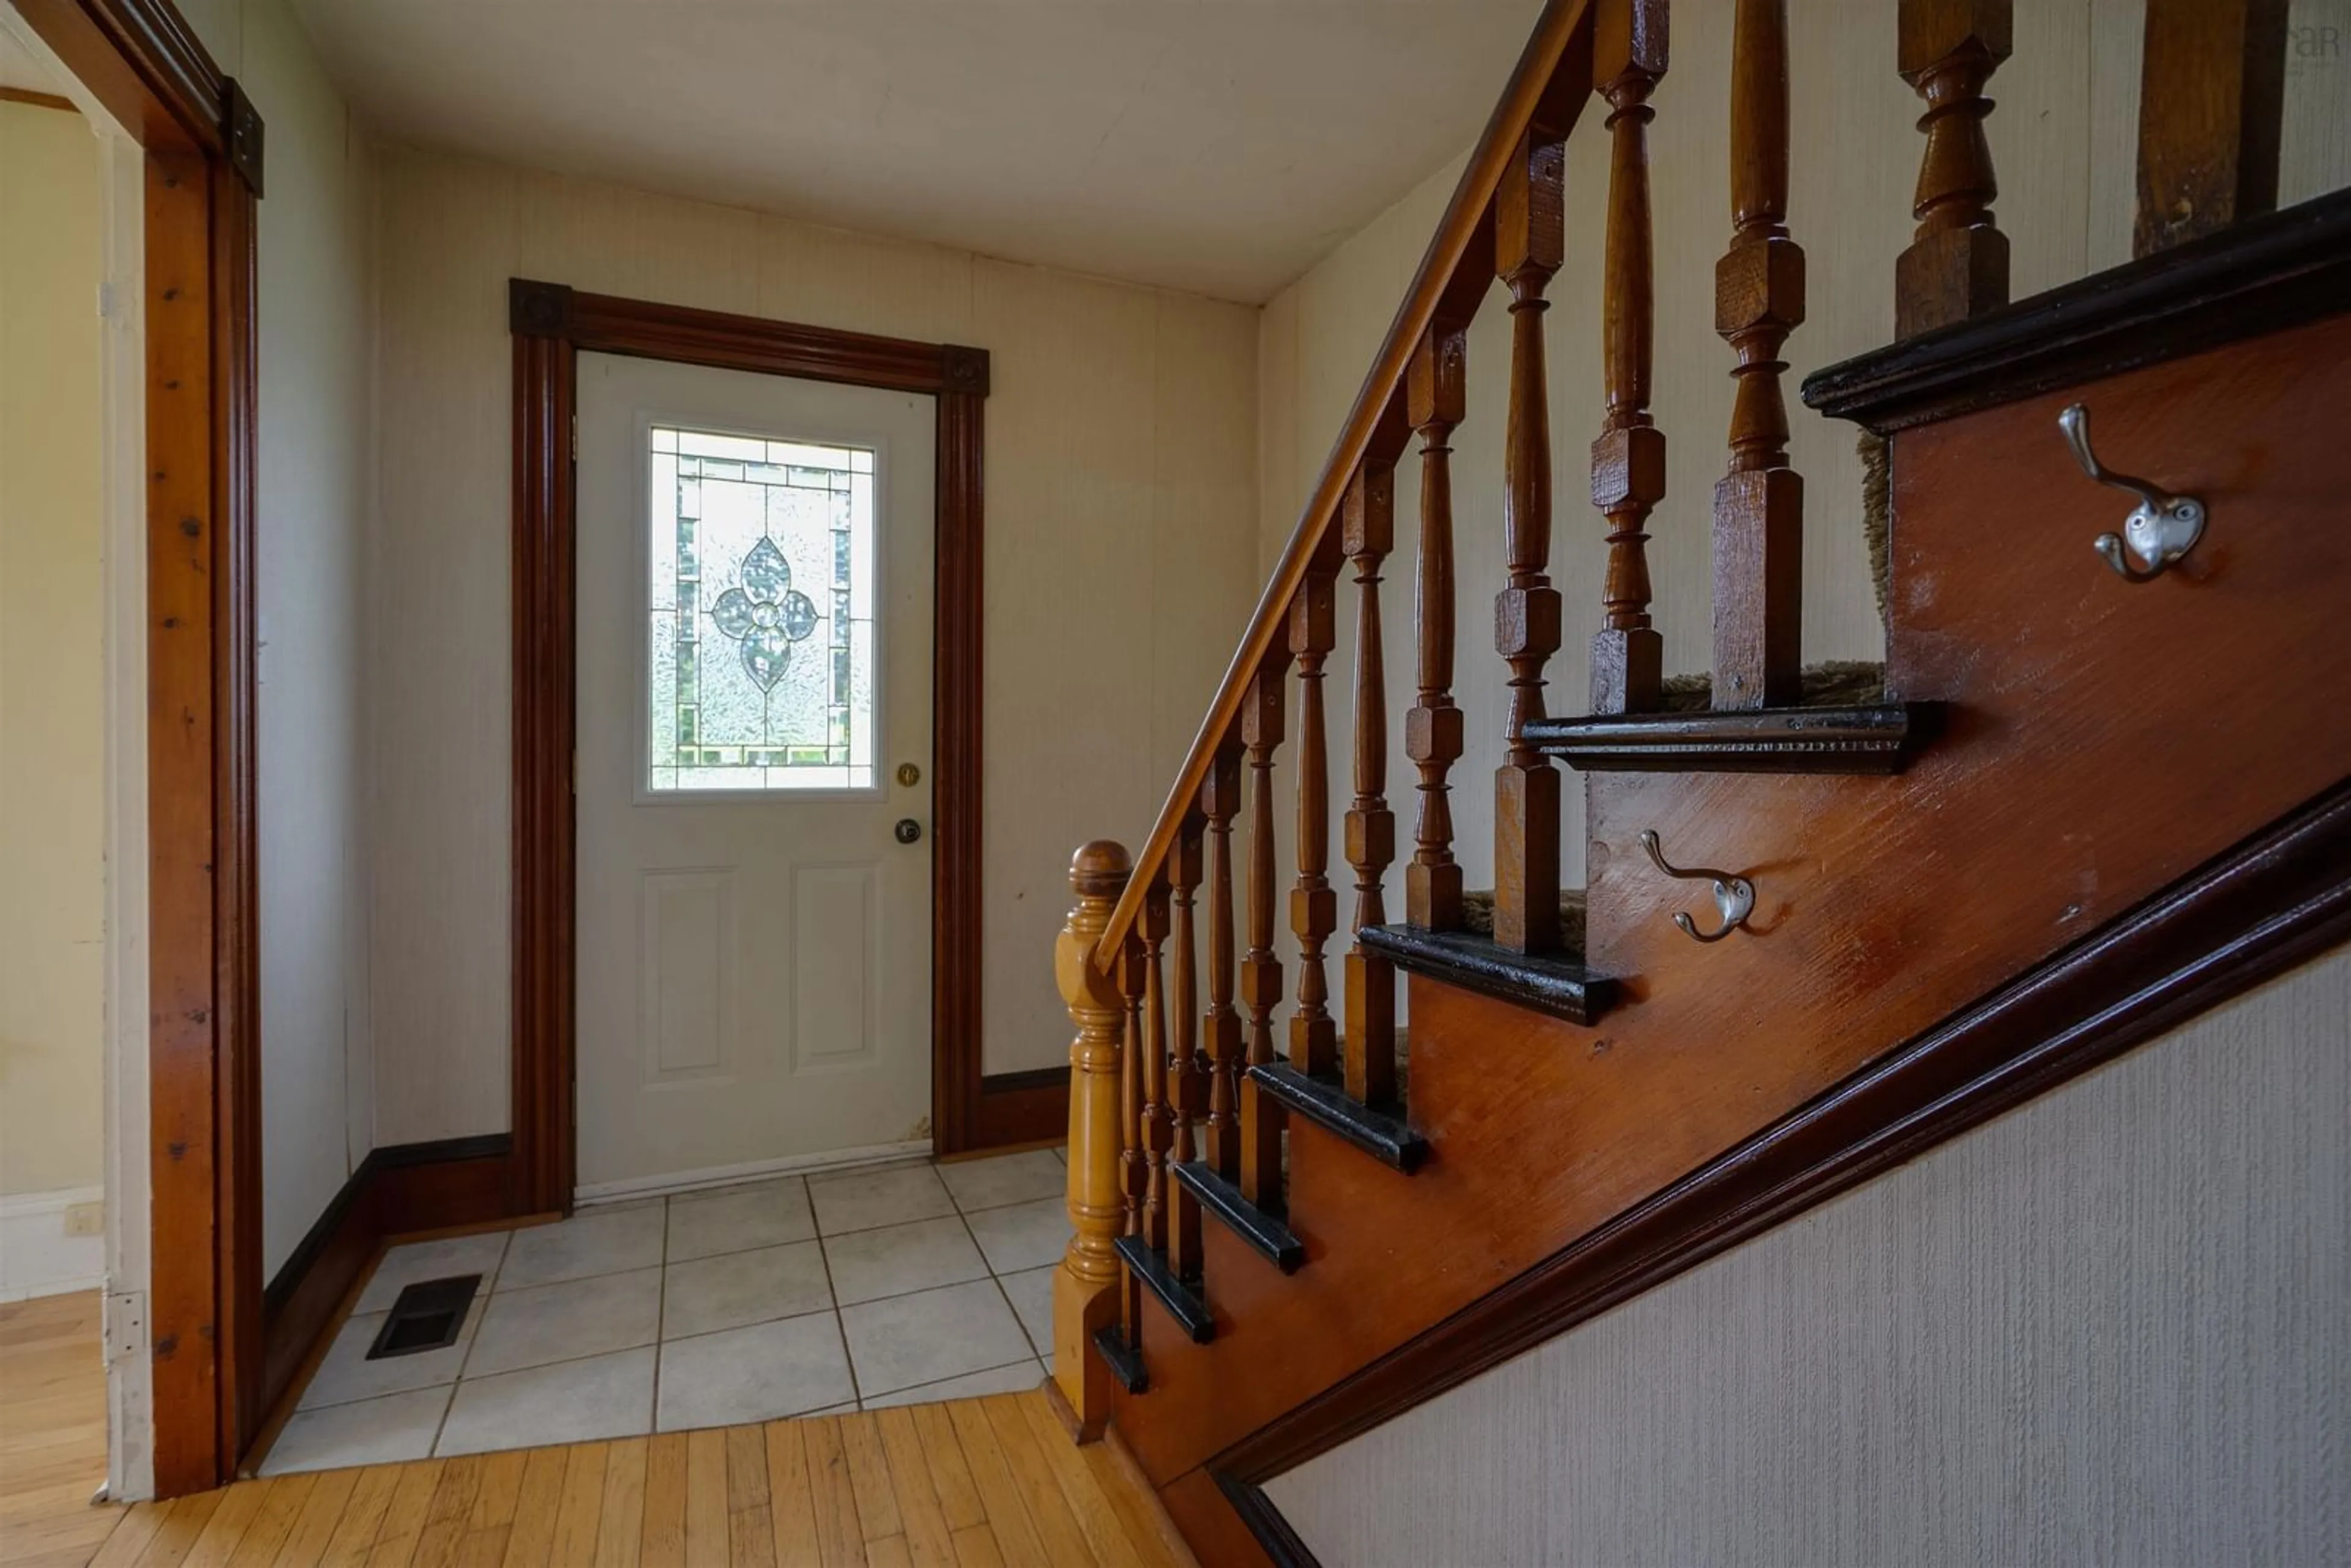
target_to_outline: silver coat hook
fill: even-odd
[[[1662,854],[1659,835],[1653,830],[1643,830],[1638,841],[1659,870],[1671,878],[1711,881],[1713,893],[1723,924],[1712,933],[1700,932],[1689,914],[1677,912],[1673,916],[1674,924],[1693,939],[1705,944],[1719,941],[1745,925],[1755,907],[1755,888],[1748,878],[1711,868],[1676,868]]]
[[[2189,551],[2201,537],[2208,511],[2197,497],[2171,494],[2141,478],[2106,469],[2095,455],[2090,441],[2086,406],[2078,402],[2068,406],[2058,415],[2062,432],[2083,471],[2094,481],[2137,495],[2140,503],[2127,517],[2121,533],[2104,533],[2094,539],[2094,549],[2118,574],[2133,583],[2151,580]]]

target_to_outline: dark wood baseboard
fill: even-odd
[[[1727,1152],[1215,1457],[1218,1482],[1262,1483],[1853,1187],[2034,1098],[2351,937],[2351,781],[2335,789]]]
[[[986,1075],[979,1080],[979,1091],[970,1108],[972,1137],[953,1151],[942,1141],[942,1154],[1063,1140],[1068,1133],[1069,1069],[1059,1067]]]
[[[521,1216],[511,1134],[381,1146],[366,1155],[269,1282],[263,1299],[263,1406],[265,1410],[277,1406],[385,1239],[411,1232],[464,1226]]]

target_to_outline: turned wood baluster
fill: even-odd
[[[1239,758],[1230,749],[1217,754],[1200,794],[1207,852],[1207,963],[1208,1001],[1203,1021],[1203,1046],[1207,1055],[1209,1076],[1206,1143],[1207,1165],[1228,1180],[1238,1180],[1241,1161],[1237,1078],[1241,1058],[1239,1019],[1234,1009],[1234,915],[1231,825],[1239,805]]]
[[[1172,1115],[1167,1082],[1168,1045],[1163,950],[1169,928],[1169,887],[1164,878],[1150,888],[1137,923],[1143,969],[1141,1082],[1142,1102],[1140,1136],[1144,1167],[1140,1230],[1150,1249],[1163,1253],[1167,1246],[1166,1208],[1166,1159],[1172,1138]]]
[[[2287,0],[2148,0],[2145,24],[2137,159],[2137,204],[2133,255],[2141,256],[2275,210],[2278,183],[2289,7]]]
[[[1252,683],[1241,713],[1241,734],[1249,778],[1249,849],[1247,890],[1247,950],[1241,965],[1241,1003],[1247,1014],[1247,1063],[1255,1066],[1274,1061],[1272,1016],[1283,991],[1281,962],[1273,948],[1277,885],[1271,772],[1283,730],[1283,697],[1289,661],[1284,650],[1270,655]],[[1280,1205],[1281,1111],[1252,1078],[1240,1082],[1241,1166],[1238,1183],[1249,1202],[1278,1208]]]
[[[1174,956],[1171,1007],[1174,1033],[1172,1051],[1170,1100],[1174,1117],[1172,1159],[1180,1166],[1197,1158],[1194,1136],[1208,1104],[1208,1063],[1196,1049],[1197,993],[1194,904],[1201,875],[1203,827],[1197,821],[1187,821],[1171,852],[1167,872],[1172,887]],[[1181,1280],[1196,1281],[1200,1276],[1200,1218],[1196,1198],[1180,1182],[1168,1183],[1167,1253],[1169,1267]]]
[[[1792,706],[1799,700],[1802,586],[1802,480],[1788,464],[1789,424],[1782,387],[1783,342],[1805,315],[1805,256],[1786,230],[1789,155],[1787,0],[1738,0],[1733,36],[1730,152],[1733,238],[1716,272],[1716,329],[1738,354],[1729,469],[1714,497],[1714,708],[1737,710]]]
[[[1324,709],[1324,664],[1335,643],[1334,566],[1310,572],[1290,612],[1290,645],[1298,665],[1300,722],[1297,790],[1296,843],[1299,874],[1290,899],[1290,924],[1301,948],[1296,1008],[1290,1022],[1289,1063],[1298,1071],[1320,1075],[1330,1073],[1336,1061],[1336,1026],[1329,1011],[1325,949],[1336,927],[1336,896],[1328,881],[1330,792]]]
[[[1666,490],[1666,439],[1649,413],[1654,361],[1654,274],[1646,129],[1655,113],[1648,100],[1667,66],[1667,6],[1664,0],[1602,0],[1594,24],[1594,81],[1610,108],[1611,166],[1604,244],[1603,347],[1605,416],[1593,450],[1592,502],[1609,520],[1604,627],[1593,638],[1591,664],[1592,706],[1603,714],[1650,712],[1659,706],[1663,644],[1648,612],[1652,587],[1645,551],[1646,520]]]
[[[1447,774],[1463,751],[1463,716],[1451,694],[1455,659],[1453,523],[1447,438],[1466,413],[1464,337],[1459,328],[1432,328],[1416,350],[1407,374],[1407,418],[1422,439],[1419,550],[1416,578],[1417,701],[1406,717],[1405,751],[1419,773],[1415,852],[1405,876],[1407,921],[1416,927],[1437,931],[1457,930],[1462,924],[1462,873],[1451,850],[1452,830]]]
[[[1113,1383],[1110,1369],[1092,1349],[1093,1334],[1118,1320],[1121,1267],[1113,1247],[1124,1215],[1119,1187],[1119,1161],[1123,1143],[1120,1109],[1122,1040],[1127,1013],[1116,977],[1095,966],[1095,951],[1131,873],[1126,850],[1113,841],[1097,841],[1080,849],[1070,877],[1075,899],[1055,948],[1056,980],[1076,1031],[1071,1044],[1066,1205],[1074,1232],[1054,1279],[1053,1375],[1084,1431],[1098,1434],[1110,1411]]]
[[[1393,546],[1394,473],[1390,465],[1367,463],[1354,474],[1343,504],[1343,550],[1353,564],[1357,587],[1353,756],[1353,799],[1346,816],[1346,852],[1356,880],[1352,930],[1386,925],[1383,879],[1395,856],[1395,817],[1384,796],[1387,756],[1387,716],[1380,590],[1382,563]],[[1346,1025],[1343,1073],[1346,1093],[1364,1103],[1388,1105],[1395,1098],[1395,978],[1387,960],[1365,954],[1357,941],[1345,957]]]
[[[1563,143],[1531,135],[1522,141],[1496,195],[1497,272],[1511,291],[1512,350],[1505,446],[1504,526],[1508,583],[1495,601],[1495,646],[1510,671],[1505,760],[1496,773],[1494,941],[1518,952],[1544,952],[1559,946],[1561,779],[1548,759],[1525,742],[1525,726],[1544,716],[1543,668],[1562,641],[1562,598],[1546,573],[1552,517],[1543,315],[1549,307],[1543,292],[1563,259]]]
[[[1912,212],[1919,226],[1896,265],[1896,334],[1904,339],[1976,316],[2008,300],[2010,248],[1990,209],[1998,190],[1983,122],[1994,106],[1982,90],[2011,48],[2011,0],[1901,0],[1898,16],[1899,73],[1928,105],[1917,126],[1927,138]]]
[[[1144,1009],[1146,981],[1142,943],[1131,933],[1115,968],[1124,1013],[1120,1079],[1121,1149],[1119,1166],[1123,1220],[1121,1237],[1139,1236],[1146,1177],[1144,1136],[1145,1098],[1144,1089],[1145,1041]],[[1130,1270],[1122,1271],[1119,1317],[1127,1344],[1139,1345],[1141,1304],[1139,1282]]]

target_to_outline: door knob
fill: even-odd
[[[894,835],[901,844],[911,844],[919,841],[923,831],[919,822],[911,817],[897,821],[894,828]]]

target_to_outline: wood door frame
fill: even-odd
[[[235,81],[223,74],[170,0],[16,0],[17,13],[144,152],[141,327],[145,364],[147,827],[150,1248],[146,1327],[152,1359],[153,1487],[164,1497],[224,1484],[264,1418],[255,715],[255,563],[258,200],[263,185],[264,124]]]
[[[935,602],[932,1124],[940,1155],[1057,1136],[1067,1120],[1064,1074],[1045,1085],[1029,1073],[984,1077],[981,1063],[981,849],[984,423],[991,366],[987,350],[882,337],[575,291],[568,286],[516,278],[509,281],[509,327],[514,340],[513,1122],[517,1213],[569,1211],[576,1181],[576,832],[570,768],[576,747],[575,420],[578,354],[585,351],[919,393],[936,400]]]

